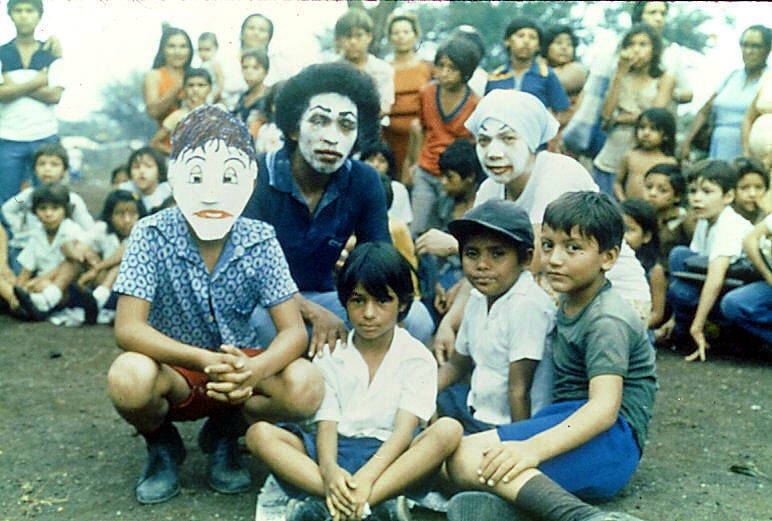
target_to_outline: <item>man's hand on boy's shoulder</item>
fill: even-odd
[[[332,312],[321,306],[308,301],[307,306],[308,312],[304,313],[304,319],[312,325],[312,331],[308,353],[309,357],[312,358],[318,353],[322,353],[325,344],[329,344],[331,352],[335,348],[338,338],[345,342],[348,332],[342,319]]]

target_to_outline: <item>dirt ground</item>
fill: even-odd
[[[210,491],[205,484],[205,459],[194,442],[200,423],[183,424],[181,430],[189,452],[181,474],[182,494],[164,505],[140,506],[133,497],[133,485],[145,459],[143,443],[111,408],[105,392],[105,373],[118,351],[109,327],[57,328],[49,324],[21,323],[0,315],[0,461],[0,521],[25,519],[97,521],[108,520],[250,520],[254,518],[256,493],[265,473],[250,460],[255,483],[252,492],[229,497]],[[772,368],[768,357],[741,358],[712,352],[708,363],[686,365],[678,354],[665,350],[658,353],[660,388],[648,445],[638,471],[619,498],[605,505],[607,509],[623,510],[650,521],[741,520],[772,520],[772,440]],[[416,520],[441,519],[420,512]]]

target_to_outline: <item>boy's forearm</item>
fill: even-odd
[[[354,479],[363,478],[370,483],[374,483],[393,462],[408,449],[412,441],[414,432],[417,425],[417,417],[416,421],[404,424],[401,429],[398,425],[387,440],[383,443],[376,453],[355,473]]]
[[[32,98],[47,104],[59,104],[64,89],[61,87],[41,87],[27,94]]]
[[[297,326],[279,331],[267,350],[258,357],[250,358],[248,365],[252,365],[259,368],[260,373],[259,378],[261,380],[275,375],[280,372],[296,359],[300,358],[305,351],[307,336],[305,328],[302,324]]]
[[[530,399],[528,391],[522,388],[515,386],[508,389],[508,398],[510,409],[511,421],[514,422],[530,418]]]
[[[332,465],[337,466],[337,439],[338,441],[337,427],[338,423],[331,421],[318,421],[317,426],[316,443],[317,447],[318,461],[322,474]]]
[[[45,86],[46,82],[45,83],[46,75],[39,75],[26,82],[18,83],[12,82],[7,75],[4,75],[4,83],[0,84],[0,102],[11,101],[20,97],[29,95],[36,90]]]

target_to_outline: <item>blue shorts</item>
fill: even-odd
[[[584,499],[600,499],[612,497],[622,489],[632,476],[640,461],[641,453],[631,429],[626,420],[620,414],[617,420],[611,428],[578,447],[544,462],[538,467],[544,474],[568,491]],[[496,427],[497,432],[501,441],[522,441],[557,425],[585,404],[585,399],[555,403],[548,406],[540,411],[530,419]]]
[[[437,412],[440,417],[446,416],[456,419],[462,424],[464,431],[464,435],[473,434],[493,429],[497,426],[475,419],[473,413],[467,403],[468,394],[470,390],[470,384],[461,382],[450,385],[438,395],[437,404]]]

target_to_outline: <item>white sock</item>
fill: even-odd
[[[100,285],[95,289],[93,290],[92,294],[96,301],[99,309],[103,308],[109,298],[111,293],[110,289],[104,286]]]
[[[46,299],[46,298],[42,292],[38,293],[29,293],[30,299],[35,307],[40,311],[45,312],[49,311],[51,308]]]
[[[62,295],[62,291],[58,287],[53,284],[49,284],[41,293],[41,294],[45,300],[48,305],[47,309],[39,308],[43,311],[48,311],[53,308],[61,301]]]

